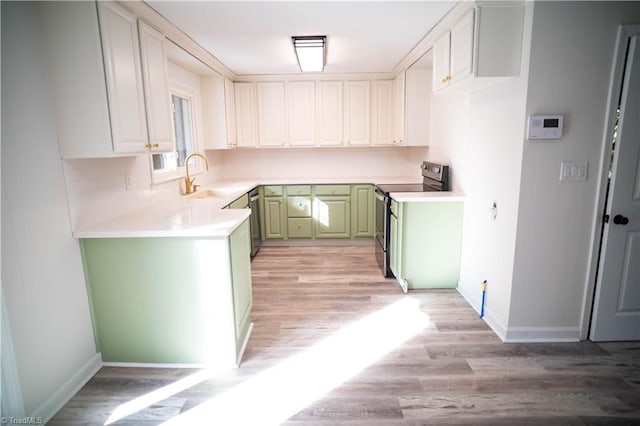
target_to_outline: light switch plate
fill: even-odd
[[[561,162],[560,181],[583,181],[587,180],[588,170],[588,161],[566,161],[565,162]]]

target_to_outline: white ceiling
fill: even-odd
[[[251,74],[293,74],[300,73],[291,42],[291,36],[312,35],[327,35],[327,62],[324,73],[347,73],[390,72],[404,57],[455,4],[455,0],[439,1],[427,0],[399,1],[183,1],[149,0],[146,3],[182,30],[238,75]]]

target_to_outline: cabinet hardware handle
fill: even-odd
[[[151,148],[151,144],[150,143],[146,143],[148,144],[145,144],[145,148],[150,149]]]
[[[299,224],[297,226],[298,230],[301,230],[302,226],[303,225]]]
[[[154,149],[155,148],[159,148],[160,144],[158,143],[154,143],[156,144],[153,144]]]

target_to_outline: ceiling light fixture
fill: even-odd
[[[293,36],[292,41],[299,65],[302,72],[322,72],[325,64],[326,36]]]

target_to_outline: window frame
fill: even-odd
[[[172,153],[175,153],[177,162],[177,147],[175,121],[175,113],[173,110],[173,104],[172,97],[175,96],[188,100],[190,113],[190,120],[192,139],[192,149],[187,151],[187,157],[194,152],[200,152],[201,106],[200,102],[199,89],[193,82],[189,82],[187,78],[179,78],[170,72],[169,75],[169,95],[167,100],[171,106],[172,118],[171,116],[173,147]],[[177,163],[175,168],[170,168],[154,170],[153,155],[161,154],[165,154],[168,152],[153,152],[149,154],[149,166],[151,175],[152,183],[156,184],[178,179],[183,178],[186,174],[186,170],[185,166],[178,166]],[[202,161],[191,161],[189,167],[189,172],[192,177],[205,172]],[[169,68],[176,67],[180,69],[180,73],[174,73],[177,74],[188,73],[199,81],[199,77],[174,63],[169,62]]]

